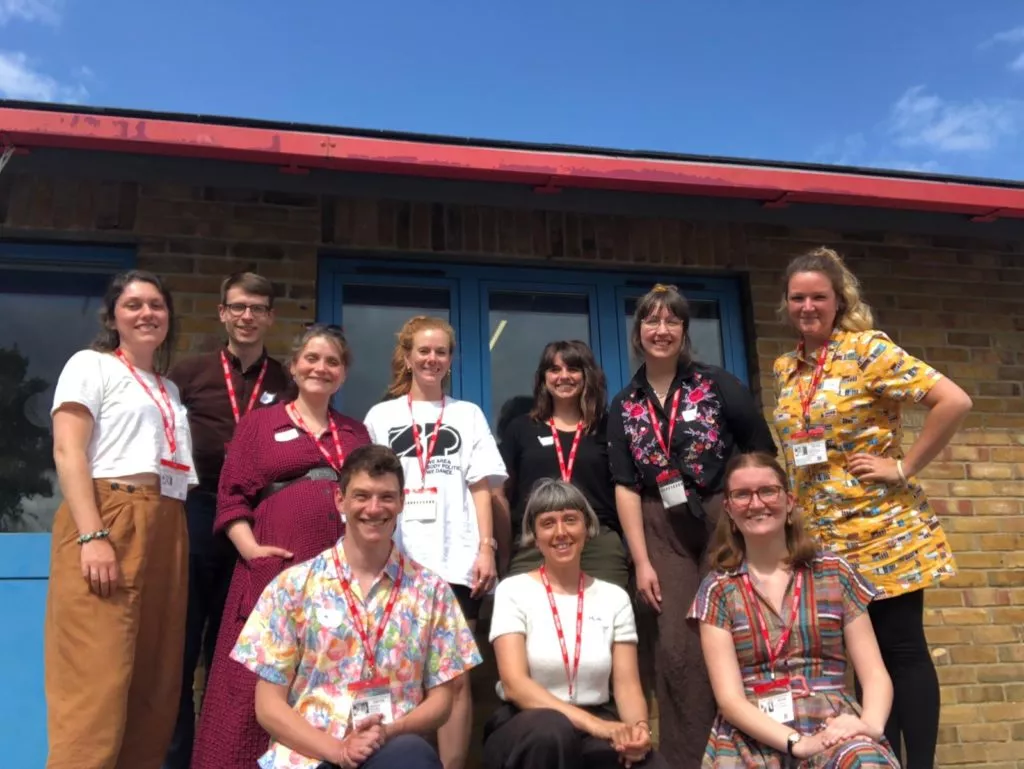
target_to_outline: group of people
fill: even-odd
[[[915,476],[941,452],[972,405],[963,390],[876,330],[855,278],[837,253],[824,247],[795,258],[784,275],[781,311],[796,329],[796,349],[775,361],[775,435],[747,387],[724,370],[692,359],[687,301],[673,286],[657,285],[637,304],[631,342],[643,362],[625,389],[609,401],[604,374],[583,341],[551,341],[540,354],[530,411],[501,424],[497,441],[478,405],[448,396],[456,333],[441,318],[412,317],[398,333],[388,390],[360,422],[331,407],[353,361],[340,327],[313,324],[297,339],[286,367],[267,355],[263,341],[273,322],[273,287],[264,277],[242,272],[223,281],[219,313],[228,337],[223,349],[168,364],[174,345],[173,299],[157,275],[131,270],[110,283],[96,343],[67,361],[53,403],[54,456],[64,500],[55,517],[45,637],[50,769],[222,769],[347,768],[463,769],[470,747],[473,711],[468,676],[482,660],[474,633],[484,597],[494,594],[489,636],[498,666],[500,707],[484,726],[483,762],[494,769],[736,768],[893,766],[932,767],[937,736],[939,688],[923,632],[923,590],[954,574],[953,554]],[[638,655],[637,604],[655,612],[653,680],[661,734],[655,751]],[[929,410],[919,437],[905,454],[901,447],[901,403],[922,402]],[[208,676],[198,720],[193,708],[193,677],[201,653]],[[852,663],[858,691],[847,691],[847,662]]]

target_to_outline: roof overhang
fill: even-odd
[[[737,198],[758,201],[771,208],[804,203],[926,211],[960,215],[982,222],[1003,218],[1024,219],[1024,187],[993,182],[913,178],[821,168],[797,168],[644,156],[603,151],[476,145],[420,139],[381,137],[271,126],[229,124],[165,117],[58,108],[35,109],[0,105],[0,142],[22,152],[38,148],[59,148],[226,160],[279,166],[283,170],[321,169],[523,184],[534,187],[538,193],[574,188],[653,192],[667,194]]]

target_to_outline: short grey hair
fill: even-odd
[[[600,524],[596,514],[589,502],[581,491],[571,484],[557,479],[545,478],[538,481],[534,486],[526,504],[522,523],[521,544],[523,548],[535,546],[535,529],[537,517],[546,513],[567,510],[574,510],[582,513],[586,522],[587,539],[598,536]]]

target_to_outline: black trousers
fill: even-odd
[[[575,728],[567,717],[555,710],[539,709],[521,711],[507,703],[499,709],[485,727],[484,734],[483,769],[621,769],[619,756],[610,743],[592,736]],[[633,766],[645,769],[668,769],[668,765],[660,755],[653,751],[641,762]]]
[[[189,493],[185,505],[189,538],[189,579],[184,658],[182,671],[183,677],[178,715],[172,740],[162,769],[189,769],[193,747],[195,723],[193,684],[197,663],[202,652],[207,672],[210,668],[236,555],[235,549],[227,538],[213,533],[213,524],[216,512],[216,495],[202,491],[194,490]]]

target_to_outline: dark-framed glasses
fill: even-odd
[[[232,317],[241,317],[245,314],[247,310],[256,318],[265,317],[270,313],[270,306],[267,304],[261,304],[232,303],[224,306],[225,308]]]
[[[753,489],[735,489],[728,492],[727,497],[732,504],[741,507],[749,506],[752,502],[755,495],[760,499],[763,504],[768,505],[776,503],[784,496],[785,490],[781,485],[768,485]]]

